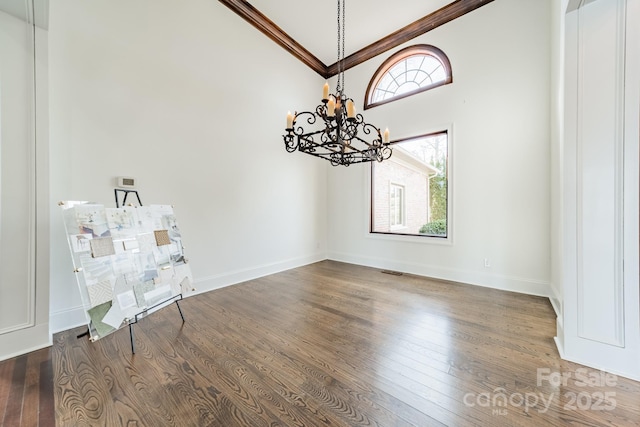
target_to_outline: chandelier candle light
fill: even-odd
[[[357,113],[354,101],[344,94],[344,19],[345,13],[344,0],[338,0],[337,4],[338,42],[338,80],[335,94],[329,94],[329,83],[324,83],[322,101],[313,112],[306,111],[292,114],[288,111],[286,133],[283,137],[286,149],[290,153],[297,150],[301,152],[329,160],[333,166],[343,165],[348,166],[353,163],[358,163],[376,161],[380,162],[390,158],[392,154],[392,150],[389,145],[389,132],[387,128],[382,135],[380,129],[370,124],[364,122],[363,116]],[[311,126],[315,126],[315,130],[305,131],[301,125],[297,125],[299,119]]]

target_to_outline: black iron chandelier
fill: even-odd
[[[291,153],[297,150],[311,155],[329,160],[333,166],[343,165],[348,166],[353,163],[358,163],[376,161],[380,162],[390,158],[392,151],[389,145],[389,132],[387,128],[382,135],[379,128],[364,122],[362,114],[356,113],[355,102],[344,94],[344,51],[345,29],[345,0],[337,0],[338,66],[336,94],[329,94],[329,86],[326,82],[324,86],[322,103],[317,106],[314,112],[287,113],[287,123],[286,132],[283,136],[286,150]],[[297,125],[299,120],[305,122],[315,130],[305,131],[301,125]]]

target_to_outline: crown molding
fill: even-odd
[[[286,50],[317,73],[326,78],[331,77],[326,74],[328,67],[314,55],[303,46],[285,32],[277,25],[248,2],[244,0],[220,0],[218,1],[226,6],[268,37]]]
[[[457,0],[428,15],[427,15],[344,58],[344,70],[354,67],[374,57],[447,23],[490,3],[495,0]],[[277,25],[253,6],[247,0],[218,0],[223,4],[320,75],[325,78],[335,76],[338,72],[338,63],[327,66],[308,50],[285,32]]]
[[[344,58],[344,70],[354,67],[374,57],[398,46],[460,17],[477,9],[495,0],[457,0],[428,15],[427,15],[371,44]],[[328,74],[331,76],[338,74],[338,64],[337,62],[328,67]]]

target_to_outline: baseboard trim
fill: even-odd
[[[559,349],[561,358],[564,360],[579,364],[591,369],[599,370],[605,372],[619,376],[636,381],[640,381],[640,371],[636,372],[627,372],[609,368],[605,368],[600,365],[586,362],[580,358],[568,357]]]
[[[564,349],[562,344],[561,341],[558,336],[557,336],[553,338],[560,357],[561,359],[565,359],[564,354]]]
[[[66,309],[50,313],[50,333],[53,334],[64,331],[84,325],[87,325],[87,321],[83,306],[77,306]]]
[[[561,319],[563,318],[562,313],[562,307],[561,300],[562,300],[558,291],[556,287],[551,284],[550,287],[551,292],[551,296],[549,298],[552,306],[558,318]]]
[[[328,252],[328,259],[371,267],[400,271],[406,273],[446,280],[472,285],[485,287],[550,298],[552,293],[550,283],[532,279],[500,275],[475,271],[456,269],[432,265],[394,261],[385,259],[355,255],[337,252]]]
[[[244,269],[221,273],[222,274],[199,278],[194,278],[194,286],[197,291],[189,296],[192,296],[255,279],[269,275],[321,261],[326,259],[324,252],[303,257],[294,258],[274,263],[264,264]],[[50,313],[50,329],[52,334],[67,330],[87,324],[84,309],[82,306],[71,307],[71,308]]]
[[[295,268],[300,267],[322,261],[327,259],[326,254],[319,253],[297,258],[293,258],[275,263],[264,264],[245,269],[226,272],[216,275],[194,279],[194,284],[196,291],[192,296],[255,279]]]
[[[48,323],[36,324],[33,328],[28,328],[13,332],[9,334],[0,335],[0,361],[23,355],[27,353],[51,346],[52,342]]]

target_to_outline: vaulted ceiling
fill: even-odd
[[[346,2],[345,70],[410,40],[493,1],[494,0],[406,0],[395,2],[384,0],[350,0]],[[219,0],[267,36],[305,63],[324,78],[337,74],[337,1],[315,0],[250,0]]]
[[[345,69],[356,65],[489,3],[494,0],[406,0],[395,2],[384,0],[350,0],[346,2]],[[314,0],[218,0],[324,77],[335,75],[337,71],[337,1]],[[36,26],[48,29],[48,18],[49,0],[0,0],[0,9],[28,22],[35,20]]]

